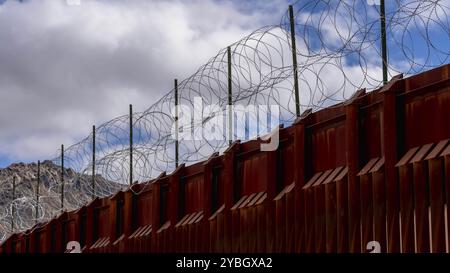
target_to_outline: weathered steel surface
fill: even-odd
[[[120,192],[109,198],[97,199],[76,211],[64,213],[47,223],[38,225],[26,232],[12,235],[0,247],[0,253],[17,252],[45,253],[66,251],[67,241],[80,241],[84,252],[233,252],[237,253],[272,252],[366,252],[367,242],[379,241],[382,252],[448,252],[448,236],[450,225],[447,208],[450,197],[450,64],[427,72],[405,79],[398,75],[382,88],[369,93],[358,91],[349,101],[315,113],[307,111],[289,127],[280,129],[280,145],[276,151],[260,152],[261,140],[233,143],[223,155],[213,154],[209,160],[186,167],[182,165],[169,175],[164,173],[150,183],[133,185],[126,191]]]

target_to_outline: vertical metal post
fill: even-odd
[[[64,177],[64,145],[61,145],[61,211],[63,211],[64,207],[64,182],[65,184]]]
[[[12,233],[14,232],[15,226],[15,209],[14,202],[15,198],[16,184],[16,177],[14,174],[13,178],[12,187],[12,208],[11,212],[12,214],[11,225]]]
[[[174,83],[175,109],[175,168],[177,168],[179,164],[179,146],[178,131],[179,130],[178,119],[178,82],[176,78],[174,81]]]
[[[380,6],[381,36],[382,58],[383,78],[383,84],[386,84],[388,80],[388,73],[387,69],[388,64],[387,57],[387,50],[386,31],[386,27],[385,6],[385,2],[386,1],[382,0],[380,2]]]
[[[95,192],[95,172],[96,154],[96,128],[94,124],[92,134],[93,134],[92,139],[93,142],[92,147],[92,199],[94,199],[96,195]]]
[[[292,53],[293,64],[294,80],[294,90],[295,94],[296,112],[296,116],[300,118],[300,102],[299,93],[298,74],[297,51],[296,46],[295,29],[295,25],[293,7],[292,5],[289,5],[290,28],[291,32],[291,41],[292,49],[291,47]]]
[[[230,45],[227,49],[227,54],[228,74],[228,114],[229,140],[229,145],[231,145],[233,141],[233,122],[232,101],[232,72],[231,53],[231,49]]]
[[[36,195],[36,199],[35,216],[35,224],[37,224],[38,218],[38,214],[39,200],[39,196],[40,178],[40,161],[38,161],[37,170],[37,180]]]
[[[133,115],[132,104],[130,104],[129,107],[129,118],[130,118],[129,122],[130,130],[129,138],[130,143],[129,144],[130,162],[130,170],[129,181],[130,187],[133,183]]]

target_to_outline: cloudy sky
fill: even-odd
[[[278,23],[288,4],[288,0],[262,1],[229,1],[207,0],[159,1],[81,0],[81,5],[68,5],[66,0],[0,0],[0,167],[8,166],[12,162],[26,162],[53,157],[61,143],[70,145],[88,134],[93,124],[99,124],[119,115],[126,114],[130,103],[134,105],[136,111],[144,110],[173,87],[173,78],[183,79],[191,74],[219,50],[262,26]]]
[[[278,24],[292,0],[124,0],[0,0],[0,167],[4,167],[13,162],[26,162],[53,158],[61,144],[71,145],[88,135],[93,125],[99,125],[115,117],[128,113],[128,105],[133,103],[135,112],[145,110],[164,94],[172,89],[174,78],[183,79],[192,74],[220,50],[263,26]],[[394,42],[390,41],[389,61],[408,70],[412,63],[404,63],[406,53],[415,66],[422,61],[426,63],[447,63],[450,46],[448,19],[450,0],[440,0],[437,5],[426,5],[425,14],[432,20],[416,20],[411,24],[407,15],[399,20],[410,25],[393,24],[392,37],[401,39]],[[346,56],[342,65],[350,78],[364,80],[361,67]],[[324,43],[342,42],[339,35],[345,35],[345,31],[338,33],[334,25],[324,22]],[[368,51],[369,55],[379,62],[369,63],[365,71],[378,81],[381,76],[379,59],[376,52]],[[324,79],[334,83],[341,70],[326,71]],[[403,0],[411,5],[402,11],[408,15],[421,1]],[[341,31],[348,27],[345,23],[353,19],[344,17],[337,20]],[[430,58],[428,48],[438,52],[439,59]],[[388,11],[396,1],[387,1]],[[367,0],[367,3],[376,3],[378,0]],[[425,26],[430,31],[423,35]],[[405,43],[407,47],[397,48]],[[300,75],[308,78],[307,73]]]

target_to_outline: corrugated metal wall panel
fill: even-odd
[[[147,186],[134,185],[133,190],[139,189],[137,195],[130,189],[109,198],[97,199],[78,211],[64,214],[45,225],[36,226],[29,235],[11,236],[0,248],[0,252],[25,252],[28,237],[30,252],[48,253],[58,245],[57,251],[64,251],[63,246],[68,240],[84,240],[86,252],[279,252],[366,252],[367,243],[374,240],[380,243],[382,252],[448,252],[448,236],[450,225],[447,208],[450,192],[450,102],[449,65],[405,79],[399,76],[380,89],[367,94],[361,89],[349,101],[315,113],[307,111],[291,127],[281,129],[279,150],[271,152],[259,152],[260,140],[233,144],[222,156],[214,155],[207,161],[187,167],[183,165],[170,175],[163,174]]]

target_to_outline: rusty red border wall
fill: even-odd
[[[348,101],[314,113],[307,111],[291,126],[280,130],[280,145],[277,151],[260,152],[260,139],[243,143],[235,142],[222,155],[214,154],[206,161],[189,166],[181,165],[171,175],[162,174],[148,184],[136,184],[126,191],[120,192],[109,198],[97,199],[76,211],[62,214],[48,223],[39,225],[27,232],[12,235],[0,248],[0,252],[31,253],[64,252],[68,241],[80,241],[83,252],[232,252],[236,253],[259,252],[364,252],[369,241],[378,241],[382,252],[449,252],[449,235],[450,219],[447,215],[447,201],[450,197],[450,64],[427,72],[404,79],[401,75],[393,78],[387,85],[370,93],[360,90]]]

